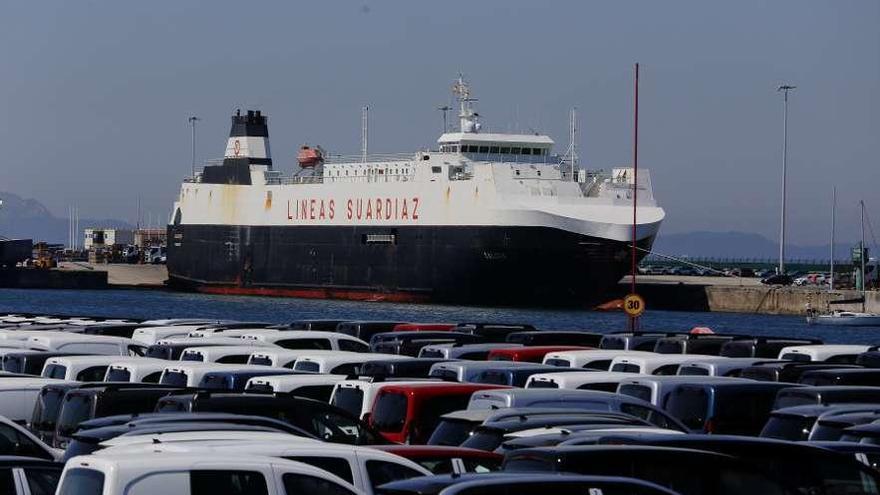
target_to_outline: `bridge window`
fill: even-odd
[[[512,150],[508,147],[501,147],[500,149],[500,153],[503,154],[509,154],[511,151]]]
[[[521,153],[521,154],[526,155],[530,155],[531,153],[531,148],[522,148]]]
[[[545,154],[543,152],[544,150],[540,148],[534,148],[532,154],[535,155],[541,155]]]
[[[495,154],[495,153],[499,153],[499,147],[497,146],[492,146],[491,148],[490,146],[489,152]]]
[[[514,148],[511,148],[511,154],[517,155],[520,154],[520,148],[516,147],[512,147]]]
[[[489,151],[489,147],[487,146],[480,146],[479,149],[479,153],[488,153]]]

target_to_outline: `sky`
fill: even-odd
[[[0,190],[39,200],[58,216],[66,217],[68,205],[77,205],[81,216],[135,221],[139,196],[145,218],[167,218],[183,177],[189,174],[191,146],[188,116],[197,115],[197,160],[222,157],[234,109],[258,108],[267,114],[275,168],[291,171],[299,144],[319,144],[335,153],[356,153],[360,148],[360,107],[370,105],[370,151],[406,153],[434,145],[443,125],[438,107],[451,102],[450,85],[460,71],[471,82],[486,129],[546,132],[555,138],[560,153],[568,146],[568,109],[578,108],[581,163],[595,170],[632,163],[633,63],[641,65],[639,166],[650,169],[657,199],[668,213],[660,234],[703,230],[755,232],[776,240],[779,227],[783,103],[775,88],[784,83],[796,85],[789,102],[788,239],[795,244],[820,244],[829,241],[831,186],[838,187],[838,240],[858,236],[858,200],[864,199],[880,233],[880,2],[875,0],[599,1],[446,0],[442,2],[392,1],[174,1],[140,2],[60,1],[7,2],[0,20],[0,104]]]

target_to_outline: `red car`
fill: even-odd
[[[456,324],[446,323],[405,323],[396,325],[392,330],[394,331],[449,331],[456,326]]]
[[[392,442],[416,444],[425,444],[430,437],[443,414],[466,408],[472,394],[478,391],[510,387],[471,383],[437,382],[426,382],[385,386],[378,393],[372,405],[368,420],[369,424],[375,428],[387,439]]]
[[[529,347],[517,347],[493,349],[489,353],[488,360],[505,361],[516,361],[541,363],[545,355],[552,352],[558,352],[593,349],[592,347],[578,346],[533,346]]]
[[[406,458],[423,466],[434,474],[445,474],[482,473],[499,470],[503,460],[503,456],[493,452],[461,447],[440,446],[402,445],[384,445],[371,447]]]

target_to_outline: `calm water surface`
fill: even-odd
[[[0,289],[0,313],[19,312],[116,317],[147,318],[199,317],[256,321],[287,322],[298,319],[353,319],[431,322],[495,321],[530,323],[541,329],[584,329],[600,332],[626,330],[628,323],[623,313],[603,313],[579,310],[523,309],[344,301],[209,295],[150,290],[34,290]],[[730,332],[754,334],[821,338],[828,343],[880,344],[880,328],[856,328],[808,327],[803,317],[747,314],[648,311],[641,321],[641,329],[648,330],[687,331],[696,326],[707,326],[718,332]]]

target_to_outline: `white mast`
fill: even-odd
[[[366,105],[362,107],[362,124],[361,147],[362,163],[366,163],[367,159],[368,151],[368,117],[369,107]]]
[[[577,107],[572,107],[570,111],[569,134],[570,143],[566,155],[566,159],[570,165],[571,180],[575,180],[575,170],[577,167],[579,157],[577,149],[577,134],[578,130],[577,125]]]
[[[831,234],[830,271],[829,290],[831,293],[834,289],[834,274],[835,236],[836,207],[836,186],[834,186],[832,192],[832,203]]]
[[[480,126],[477,122],[478,114],[472,110],[471,103],[478,100],[470,97],[470,89],[468,83],[463,79],[463,75],[459,74],[458,80],[453,84],[452,91],[458,97],[460,108],[459,116],[460,120],[460,133],[475,133],[480,130]]]

